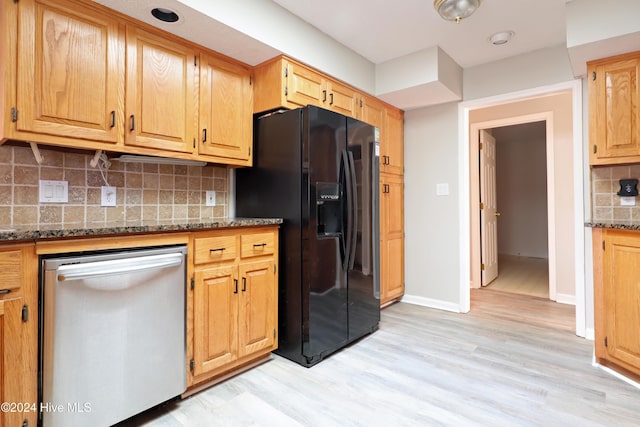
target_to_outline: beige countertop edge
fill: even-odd
[[[0,229],[0,243],[30,240],[60,239],[71,237],[84,237],[114,235],[134,233],[154,233],[166,231],[195,231],[222,228],[247,227],[282,224],[283,220],[278,218],[231,218],[227,219],[209,221],[186,221],[182,223],[177,221],[167,222],[160,221],[156,223],[148,222],[118,223],[91,223],[44,227],[37,230],[29,229]]]

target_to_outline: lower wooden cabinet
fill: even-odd
[[[404,210],[404,182],[402,176],[386,174],[382,173],[380,177],[380,232],[381,300],[381,306],[404,296]]]
[[[190,385],[205,382],[249,363],[268,354],[277,347],[277,261],[278,245],[277,228],[227,230],[197,234],[194,238],[193,323],[193,357],[190,362],[191,372]]]
[[[636,380],[640,379],[640,335],[637,331],[640,327],[640,277],[638,273],[640,266],[640,232],[609,229],[593,229],[594,271],[595,338],[595,352],[597,361],[602,364],[621,371],[626,374],[630,373]]]

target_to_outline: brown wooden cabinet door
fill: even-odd
[[[65,1],[21,0],[19,4],[19,15],[17,73],[17,130],[111,143],[121,142],[123,137],[124,83],[124,38],[118,22],[104,15]]]
[[[381,305],[400,297],[404,294],[404,223],[403,218],[404,186],[402,176],[383,174],[381,178],[380,193],[380,204],[381,274]]]
[[[384,125],[381,132],[380,149],[380,155],[381,171],[399,175],[403,175],[404,167],[404,136],[403,132],[404,126],[403,113],[397,110],[385,109]]]
[[[240,292],[239,325],[239,358],[262,350],[274,348],[276,342],[277,310],[277,293],[275,263],[272,259],[267,261],[247,262],[240,264],[241,288]]]
[[[215,370],[231,362],[237,358],[238,294],[237,266],[227,266],[196,271],[195,276],[194,303],[194,375],[198,375]]]
[[[605,164],[612,159],[620,159],[627,162],[640,160],[640,111],[639,98],[640,56],[637,54],[633,56],[590,67],[589,92],[589,107],[591,112],[590,137],[592,145],[591,156],[592,164]]]
[[[10,299],[0,300],[0,402],[5,403],[20,405],[5,411],[0,411],[0,426],[21,426],[25,418],[36,418],[28,413],[35,413],[34,407],[24,407],[28,403],[36,405],[36,402],[27,402],[28,399],[25,395],[25,383],[33,380],[28,377],[29,372],[25,369],[26,358],[23,352],[24,346],[24,325],[21,318],[23,299],[19,297]]]
[[[382,130],[384,124],[384,120],[385,108],[383,104],[370,97],[363,97],[362,114],[362,120]]]
[[[604,303],[603,308],[604,312],[605,350],[610,359],[622,366],[640,375],[640,335],[637,330],[640,323],[640,278],[637,273],[640,269],[640,237],[626,233],[612,233],[607,235],[604,253],[604,269],[603,274],[604,282],[603,293]]]
[[[198,68],[195,51],[189,47],[129,26],[126,33],[127,51],[126,115],[125,120],[125,144],[155,149],[189,153],[193,152],[196,140],[198,95],[197,84]]]
[[[301,65],[288,62],[286,68],[286,75],[287,83],[285,88],[287,101],[302,106],[310,105],[323,106],[328,99],[326,78],[321,74]]]
[[[208,155],[246,161],[250,165],[250,149],[252,141],[252,124],[253,120],[252,91],[250,80],[250,71],[243,67],[208,56],[202,56],[200,66],[200,108],[199,112],[200,128],[200,142],[198,146],[198,153]]]
[[[327,80],[327,86],[328,98],[324,105],[324,107],[340,114],[351,117],[357,118],[356,109],[356,93],[348,87],[335,81]]]

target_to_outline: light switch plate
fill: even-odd
[[[620,197],[620,202],[621,206],[635,206],[636,204],[636,197]]]
[[[39,180],[39,203],[68,203],[68,181]]]
[[[208,190],[209,191],[206,191],[205,205],[208,206],[216,206],[216,193],[217,192]]]
[[[108,186],[101,186],[101,206],[116,206],[116,187]]]
[[[436,186],[436,195],[441,196],[449,195],[449,184],[447,183],[438,183]]]

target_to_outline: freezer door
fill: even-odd
[[[306,118],[303,122],[303,199],[305,203],[303,210],[303,254],[302,307],[306,307],[308,311],[303,317],[303,355],[311,365],[327,354],[343,346],[348,340],[348,294],[346,273],[343,267],[347,242],[346,237],[345,211],[346,207],[344,182],[345,178],[345,167],[343,158],[346,142],[346,121],[344,116],[322,109],[310,106],[305,109]]]

